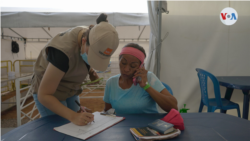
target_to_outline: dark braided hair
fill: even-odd
[[[108,22],[107,18],[107,14],[103,13],[101,13],[97,19],[96,22],[98,24],[101,22]]]

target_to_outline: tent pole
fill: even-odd
[[[24,39],[24,37],[19,34],[14,30],[11,28],[9,28],[9,29],[19,36]]]
[[[4,38],[3,35],[4,37],[4,32],[2,27],[1,29],[2,33],[2,39]]]
[[[27,39],[26,38],[22,38],[24,39],[24,49],[25,59],[27,59],[26,54],[26,47]]]
[[[161,66],[160,62],[161,56],[160,57],[161,53],[161,26],[162,16],[161,12],[162,8],[162,1],[159,1],[158,12],[158,36],[157,45],[158,45],[156,49],[157,49],[157,63],[156,61],[157,65],[156,75],[160,80],[160,72]]]
[[[51,39],[52,37],[44,28],[44,27],[41,28],[45,31],[44,32],[48,33],[46,34],[50,36]]]
[[[139,41],[140,38],[146,26],[145,25],[141,32],[137,40]],[[139,27],[140,27],[140,26],[139,25]]]

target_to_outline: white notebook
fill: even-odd
[[[119,117],[100,115],[100,112],[94,112],[94,121],[96,122],[93,122],[87,125],[83,126],[79,126],[72,123],[70,123],[57,127],[54,128],[54,130],[55,130],[62,133],[78,138],[86,140],[87,139],[110,127],[121,121],[125,119],[124,117]]]

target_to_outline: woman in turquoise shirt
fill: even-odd
[[[104,97],[105,107],[104,112],[112,108],[113,108],[117,114],[126,114],[149,113],[158,113],[157,104],[161,107],[164,111],[169,112],[172,108],[177,109],[177,101],[175,97],[171,95],[168,91],[162,84],[160,80],[151,72],[146,70],[143,66],[145,57],[146,57],[145,51],[142,47],[137,44],[129,43],[123,48],[119,56],[119,62],[120,74],[112,77],[106,82],[106,85]],[[138,77],[142,78],[139,80],[137,80],[138,84],[134,84],[133,78],[134,80]]]

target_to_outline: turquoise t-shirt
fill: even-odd
[[[123,89],[119,86],[119,82],[120,74],[113,76],[107,80],[106,85],[104,96],[103,100],[107,103],[111,104],[117,114],[129,114],[150,113],[158,113],[157,107],[157,103],[153,100],[148,92],[147,92],[142,88],[141,88],[139,84],[137,86],[133,85],[129,88],[127,89]],[[160,92],[165,88],[161,82],[153,73],[148,71],[147,78],[148,78],[148,82],[152,88],[153,88],[157,91]]]

